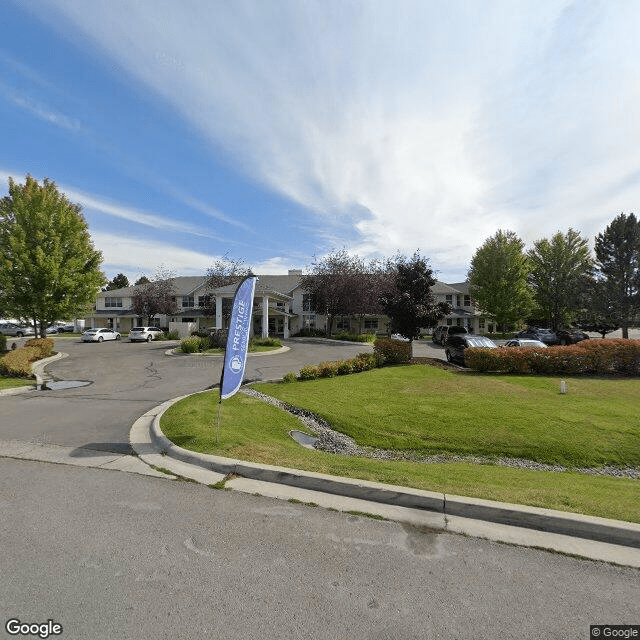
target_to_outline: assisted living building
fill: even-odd
[[[254,296],[253,319],[253,333],[264,337],[275,336],[286,338],[305,329],[326,329],[327,316],[313,313],[310,309],[308,294],[301,287],[302,270],[289,270],[287,275],[259,275]],[[157,316],[154,323],[171,331],[177,331],[182,338],[195,331],[216,328],[224,328],[223,300],[233,300],[236,284],[211,290],[205,276],[173,277],[174,293],[177,310],[174,314]],[[128,332],[132,327],[146,324],[148,319],[138,316],[132,309],[134,295],[140,287],[132,286],[125,288],[99,292],[94,311],[85,320],[86,328],[108,327],[121,332]],[[465,326],[470,332],[479,333],[492,332],[493,328],[479,311],[470,295],[467,283],[447,284],[438,281],[431,289],[437,301],[450,303],[453,311],[442,320],[442,324]],[[384,315],[368,315],[360,320],[348,317],[335,319],[334,330],[347,330],[383,334],[387,332],[388,320]]]

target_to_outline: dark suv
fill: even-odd
[[[564,329],[556,331],[556,335],[561,345],[570,345],[575,344],[584,340],[589,339],[589,336],[585,333],[577,329],[573,329]]]
[[[497,345],[490,339],[484,336],[473,335],[469,334],[455,334],[449,336],[446,341],[445,350],[447,361],[452,362],[457,362],[465,367],[465,362],[464,353],[467,348],[477,347],[484,348],[497,348]]]
[[[432,336],[432,341],[439,344],[444,345],[448,336],[454,334],[467,334],[467,329],[463,327],[454,325],[441,325],[436,328]]]

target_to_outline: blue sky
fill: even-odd
[[[0,195],[6,193],[7,178],[48,177],[83,208],[95,244],[103,253],[105,275],[151,276],[161,264],[182,276],[202,273],[222,254],[243,260],[259,273],[281,273],[310,265],[313,256],[344,247],[367,258],[421,250],[443,281],[463,281],[475,249],[500,228],[514,230],[527,244],[572,227],[591,240],[620,212],[637,212],[640,195],[640,47],[640,5],[634,0],[534,0],[443,1],[415,0],[181,0],[5,0],[0,7]]]

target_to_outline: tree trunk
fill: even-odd
[[[622,331],[622,338],[624,339],[628,339],[628,327],[625,325],[621,327]]]

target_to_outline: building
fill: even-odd
[[[253,314],[253,333],[264,337],[275,336],[286,338],[304,329],[314,328],[322,330],[326,328],[327,317],[311,313],[308,296],[300,286],[302,270],[289,270],[288,275],[259,275],[255,290]],[[177,331],[182,338],[194,331],[224,327],[224,308],[231,304],[237,285],[231,285],[213,290],[208,288],[206,276],[176,277],[173,280],[177,313],[157,317],[156,324],[171,331]],[[107,327],[126,333],[134,326],[145,325],[148,321],[132,311],[132,300],[138,286],[131,286],[125,288],[99,292],[94,311],[86,318],[86,326],[92,328]],[[453,312],[442,321],[446,324],[464,326],[471,331],[484,333],[493,329],[480,313],[471,297],[466,283],[448,284],[437,282],[432,289],[438,302],[449,302],[453,308]],[[383,334],[387,332],[388,320],[385,316],[369,315],[362,318],[336,318],[333,329]]]

